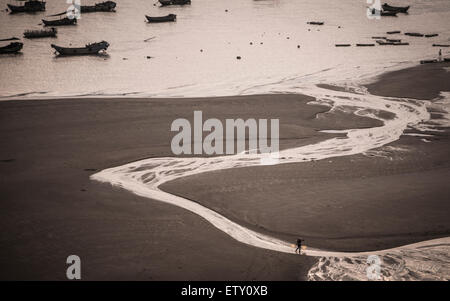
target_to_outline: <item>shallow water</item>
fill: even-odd
[[[369,20],[366,15],[366,0],[348,0],[334,1],[324,0],[306,1],[284,0],[193,0],[190,6],[159,8],[150,0],[117,0],[117,13],[82,14],[77,26],[59,27],[57,39],[24,40],[23,55],[0,56],[0,97],[19,95],[30,97],[68,96],[72,95],[187,96],[229,95],[274,92],[282,92],[287,89],[301,92],[301,85],[353,81],[384,71],[393,66],[405,66],[427,57],[437,57],[438,48],[430,46],[434,43],[450,43],[450,2],[446,0],[419,0],[407,1],[411,6],[409,15],[400,15],[396,18],[384,17],[380,20]],[[48,0],[46,13],[8,15],[5,11],[0,11],[0,37],[22,36],[24,30],[41,28],[40,20],[46,15],[64,11],[68,6],[65,0]],[[78,57],[56,57],[49,45],[75,46],[106,39],[110,44],[108,56]],[[372,36],[384,36],[388,30],[398,30],[440,34],[434,38],[418,38],[401,35],[391,37],[410,42],[410,46],[353,47],[355,43],[373,42]],[[174,12],[178,17],[176,23],[146,24],[144,15],[163,15]],[[306,21],[325,21],[325,26],[306,25]],[[334,43],[352,43],[350,48],[335,48]],[[0,0],[0,8],[6,8],[7,0]],[[443,48],[443,54],[447,55],[450,50]],[[390,1],[400,5],[402,1]],[[91,0],[81,4],[95,3]]]

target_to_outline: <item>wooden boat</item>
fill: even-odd
[[[97,3],[94,5],[90,6],[84,5],[86,6],[80,6],[80,9],[81,13],[98,12],[113,12],[115,11],[116,3],[112,1],[104,1],[106,2]]]
[[[448,44],[434,44],[431,46],[436,47],[450,47],[450,45]]]
[[[402,40],[390,40],[392,41],[387,40],[385,41],[381,40],[377,40],[376,43],[378,43],[380,45],[389,45],[398,46],[405,45],[409,45],[409,43],[403,42],[400,41]]]
[[[419,37],[423,37],[424,35],[425,34],[418,33],[414,33],[406,32],[405,35],[410,36]]]
[[[151,23],[171,22],[177,21],[176,20],[176,15],[174,14],[170,14],[166,16],[156,17],[145,16],[148,22]]]
[[[380,36],[372,36],[372,39],[386,39],[386,37]]]
[[[400,43],[401,41],[401,39],[386,39],[387,42]]]
[[[371,44],[367,43],[368,44],[364,43],[359,43],[357,44],[356,45],[356,46],[361,47],[366,47],[375,46],[375,44]]]
[[[430,38],[431,37],[435,37],[439,35],[437,34],[425,34],[425,37]]]
[[[443,60],[446,62],[450,62],[450,58],[444,58]]]
[[[385,2],[382,6],[382,9],[385,11],[401,13],[407,13],[410,7],[411,6],[401,7],[391,6],[386,3]]]
[[[376,43],[380,45],[394,45],[394,42],[385,41],[381,40],[376,40]]]
[[[42,20],[42,21],[44,24],[44,26],[61,26],[72,25],[76,25],[77,21],[77,19],[75,18],[71,19],[67,17],[57,20]]]
[[[307,24],[312,25],[324,25],[324,22],[314,21],[309,21],[311,22],[307,22]]]
[[[396,17],[397,12],[386,11],[382,10],[381,11],[374,8],[372,10],[372,15],[387,16],[389,16]]]
[[[7,4],[8,8],[10,9],[11,13],[30,12],[46,11],[45,10],[46,2],[44,1],[30,0],[16,0],[24,3],[22,4],[24,5],[17,5]]]
[[[32,39],[36,38],[55,37],[56,37],[57,31],[55,28],[50,28],[52,29],[34,30],[28,30],[24,32],[24,38]]]
[[[19,52],[23,47],[23,43],[19,42],[11,42],[10,44],[6,46],[0,47],[0,54],[14,54]],[[1,40],[3,41],[10,40],[12,39],[4,39],[6,40]]]
[[[349,47],[352,45],[350,44],[335,44],[335,47]]]
[[[400,31],[390,31],[385,33],[389,34],[399,34],[402,32]]]
[[[161,6],[176,5],[186,5],[191,4],[191,0],[159,0]]]
[[[100,41],[102,42],[88,44],[84,47],[75,48],[63,47],[58,46],[51,43],[51,47],[54,48],[59,55],[92,55],[97,54],[101,51],[105,50],[109,47],[109,43],[105,41]]]
[[[53,17],[58,16],[63,17],[61,16],[66,16],[66,17],[54,20],[44,20],[43,18],[42,22],[44,23],[44,26],[61,26],[72,25],[76,25],[77,21],[76,17],[70,18],[67,16],[67,12],[63,12],[61,13],[60,13],[48,16],[49,17]]]

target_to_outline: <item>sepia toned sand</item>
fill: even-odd
[[[194,110],[202,110],[205,118],[280,118],[280,147],[285,148],[317,142],[333,135],[316,132],[322,129],[338,129],[378,126],[379,121],[347,114],[337,115],[327,114],[328,107],[307,105],[312,98],[299,95],[259,95],[253,96],[195,99],[77,99],[10,101],[0,103],[0,135],[3,142],[0,149],[1,191],[0,279],[65,279],[66,257],[74,253],[82,258],[82,279],[90,280],[305,280],[308,269],[316,262],[314,258],[277,253],[240,244],[196,216],[179,208],[136,196],[123,190],[88,180],[89,176],[97,171],[144,158],[170,155],[170,123],[177,118],[192,118]],[[417,137],[406,136],[371,157],[362,155],[298,164],[228,170],[189,177],[165,184],[163,189],[198,201],[235,221],[285,239],[294,239],[300,235],[304,237],[307,245],[334,250],[371,250],[447,235],[449,231],[448,213],[449,139],[447,132],[442,132],[425,143]],[[415,83],[402,78],[402,88],[408,94]],[[420,66],[412,71],[418,75],[429,70]],[[379,93],[376,85],[370,87],[371,93]],[[315,119],[316,114],[323,114],[326,118]],[[387,74],[394,80],[397,75]]]
[[[314,162],[218,171],[178,179],[162,185],[161,189],[198,202],[247,227],[293,242],[298,237],[305,237],[307,245],[327,250],[352,251],[366,251],[383,249],[434,238],[448,236],[450,227],[448,216],[450,209],[450,189],[447,184],[450,173],[450,143],[448,130],[441,132],[431,132],[434,136],[422,141],[423,137],[403,136],[400,140],[368,153],[354,156],[328,159]],[[370,85],[369,90],[374,94],[387,93],[386,83],[398,82],[408,97],[430,99],[439,96],[437,89],[448,90],[443,83],[430,84],[430,90],[422,85],[424,75],[429,83],[433,82],[433,75],[436,74],[435,82],[450,78],[444,69],[449,64],[435,64],[384,74],[378,82]],[[401,89],[397,87],[395,96],[401,96]],[[411,130],[406,130],[410,134],[416,134]],[[411,91],[416,91],[417,96],[413,95]]]
[[[312,98],[295,95],[280,95],[205,99],[146,100],[142,99],[81,99],[10,101],[0,103],[0,122],[2,146],[0,150],[1,188],[2,194],[0,223],[2,231],[0,242],[1,279],[65,279],[66,257],[72,254],[80,255],[82,262],[82,279],[143,280],[202,280],[303,279],[314,260],[306,257],[294,257],[249,247],[236,242],[194,215],[182,209],[139,197],[112,187],[89,180],[89,176],[96,171],[146,157],[170,155],[171,123],[174,119],[183,117],[192,119],[193,110],[202,110],[205,117],[238,118],[272,118],[277,115],[285,116],[280,125],[282,138],[291,144],[308,144],[332,135],[316,133],[321,125],[309,125],[316,114],[328,111],[327,107],[306,105]],[[373,126],[372,122],[357,118],[362,126]],[[342,126],[350,124],[344,120]]]

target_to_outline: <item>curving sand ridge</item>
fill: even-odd
[[[239,241],[257,247],[288,253],[293,253],[294,249],[291,244],[253,231],[233,222],[221,215],[193,201],[162,191],[158,188],[161,184],[175,179],[205,172],[233,168],[256,166],[261,164],[261,155],[251,155],[244,153],[238,155],[209,158],[179,158],[171,157],[151,158],[104,170],[91,176],[91,179],[122,187],[138,195],[168,203],[184,208],[204,218],[217,228]],[[380,127],[339,131],[346,134],[346,137],[333,138],[319,143],[280,151],[278,162],[271,162],[278,164],[309,161],[356,154],[380,147],[396,140],[401,136],[406,127],[416,125],[430,117],[424,102],[395,98],[387,98],[366,94],[358,94],[341,91],[333,91],[313,86],[305,89],[306,94],[315,97],[318,103],[332,105],[333,109],[337,108],[350,107],[355,109],[355,114],[363,116],[369,116],[383,121],[384,125]],[[313,256],[342,256],[359,255],[364,253],[350,253],[328,252],[317,250],[307,250],[306,254]],[[394,114],[395,118],[385,118],[383,112]]]

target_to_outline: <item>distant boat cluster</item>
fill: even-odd
[[[42,19],[42,23],[44,27],[51,27],[50,29],[32,30],[24,30],[23,37],[28,39],[45,38],[51,37],[56,38],[58,31],[53,27],[58,26],[77,25],[77,18],[70,13],[76,14],[74,11],[65,11],[57,14],[48,15],[46,19]],[[60,55],[71,55],[96,54],[103,50],[107,49],[110,44],[105,41],[100,41],[102,42],[87,44],[85,47],[75,48],[62,47],[51,44],[51,47],[55,49]],[[38,0],[23,0],[23,5],[17,5],[7,4],[11,14],[40,12],[46,10],[46,2]],[[112,1],[105,1],[91,5],[80,5],[80,13],[105,12],[115,12],[116,3]],[[0,41],[14,41],[7,45],[0,48],[0,54],[7,54],[18,53],[23,47],[23,42],[16,42],[19,38],[13,37],[15,38],[4,39]]]
[[[355,46],[360,47],[372,47],[377,45],[384,46],[388,45],[395,46],[405,46],[410,45],[409,42],[405,42],[400,39],[391,39],[384,36],[375,36],[371,38],[375,40],[376,44],[374,43],[356,43]],[[372,15],[387,16],[391,16],[396,17],[398,13],[408,14],[409,6],[401,7],[393,6],[386,3],[382,5],[382,11],[377,11],[374,9],[372,9]],[[424,37],[428,38],[437,37],[439,34],[435,33],[426,34],[411,32],[407,32],[403,35],[414,37]],[[345,43],[341,43],[339,44],[335,44],[335,47],[351,47],[353,44]],[[386,32],[387,35],[392,35],[401,34],[400,30]],[[450,47],[450,45],[442,44],[434,44],[431,46],[438,47]],[[307,22],[310,24],[323,25],[323,22]]]
[[[57,37],[57,30],[53,27],[60,26],[77,25],[76,11],[64,12],[48,15],[46,19],[42,19],[42,23],[44,27],[51,27],[50,29],[34,30],[26,30],[24,33],[24,38],[31,39],[53,37]],[[77,55],[96,54],[101,51],[105,50],[109,47],[109,43],[105,41],[87,44],[83,47],[72,48],[68,47],[63,47],[51,44],[51,47],[60,55]],[[28,13],[46,11],[46,2],[38,0],[24,0],[23,5],[17,5],[7,4],[11,14],[22,13]],[[115,12],[116,3],[112,1],[105,1],[90,6],[88,5],[80,6],[80,13],[105,12]],[[18,53],[23,47],[23,43],[16,41],[20,39],[15,38],[4,39],[0,41],[14,41],[8,45],[0,48],[0,53]],[[176,14],[170,14],[166,16],[145,16],[149,23],[173,22],[176,21]],[[161,6],[180,5],[192,4],[190,0],[159,0]]]
[[[42,19],[42,23],[44,27],[51,27],[50,29],[32,30],[26,30],[23,37],[29,39],[56,37],[58,32],[54,27],[59,26],[77,25],[77,18],[66,11],[56,14],[48,15],[46,19]],[[78,55],[95,54],[108,49],[109,43],[105,41],[87,44],[85,47],[71,48],[58,46],[51,43],[51,47],[60,55]],[[37,12],[46,10],[46,2],[38,0],[22,0],[24,5],[17,5],[7,4],[11,14],[20,13]],[[377,45],[384,46],[407,46],[410,42],[406,42],[399,38],[389,38],[385,36],[374,36],[375,43],[356,43],[355,46],[360,47],[372,47]],[[115,12],[116,3],[112,1],[105,1],[91,5],[80,6],[80,13],[105,12]],[[388,5],[390,4],[384,3],[381,11],[372,10],[372,14],[377,14],[381,16],[397,16],[398,13],[408,14],[409,6],[402,7]],[[23,47],[23,43],[17,41],[18,37],[0,40],[1,41],[13,41],[8,45],[0,48],[0,53],[18,53]],[[146,21],[150,23],[175,22],[178,16],[172,13],[164,16],[151,16],[145,15]],[[181,5],[190,5],[192,0],[159,0],[160,6]],[[425,34],[413,32],[407,32],[403,34],[410,37],[423,37],[428,38],[437,37],[438,33],[433,33]],[[323,21],[310,21],[306,24],[322,26],[326,23]],[[396,30],[386,32],[386,35],[396,35],[401,34],[401,31]],[[353,44],[345,43],[335,44],[336,47],[349,47]],[[450,47],[450,45],[442,44],[431,44],[435,47]],[[299,44],[296,48],[300,48]],[[238,59],[242,58],[239,55]]]

